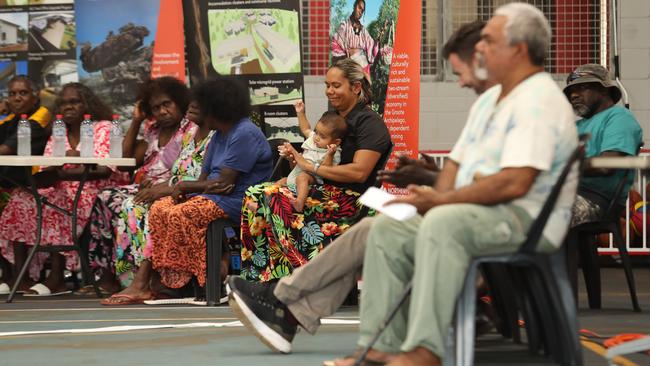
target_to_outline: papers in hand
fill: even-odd
[[[417,214],[417,210],[416,207],[410,204],[402,203],[397,203],[384,206],[385,203],[397,197],[376,187],[370,187],[360,198],[360,202],[365,205],[376,210],[381,213],[386,215],[396,220],[401,221],[408,220]]]

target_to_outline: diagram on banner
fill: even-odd
[[[300,72],[300,42],[298,22],[298,12],[280,9],[228,9],[226,10],[208,10],[208,18],[212,66],[219,74],[267,74]]]
[[[48,12],[33,12],[29,14],[29,38],[30,52],[52,52],[75,49],[76,47],[76,40],[75,36],[76,30],[76,25],[73,11],[68,12],[60,12],[56,13]]]

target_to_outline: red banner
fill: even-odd
[[[394,145],[393,154],[388,164],[388,169],[394,168],[396,154],[406,155],[417,159],[419,142],[419,113],[420,91],[420,58],[421,22],[412,20],[421,18],[421,3],[417,1],[401,1],[398,16],[396,35],[392,58],[384,112],[384,120],[389,129]]]

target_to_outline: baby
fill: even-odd
[[[303,102],[299,101],[295,106],[299,121],[301,131],[306,139],[302,146],[303,151],[302,156],[308,161],[317,166],[328,166],[337,165],[340,161],[340,145],[347,131],[347,124],[344,118],[333,112],[328,112],[323,115],[312,130],[306,117]],[[287,178],[277,183],[296,186],[296,200],[292,203],[297,212],[302,212],[309,192],[309,185],[314,183],[323,184],[323,179],[318,176],[302,170],[299,166],[295,166]]]

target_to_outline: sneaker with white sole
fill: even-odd
[[[251,283],[237,276],[230,276],[227,281],[230,292],[229,304],[234,313],[244,325],[253,331],[262,342],[276,352],[285,353],[291,353],[292,341],[297,331],[297,325],[289,322],[289,309],[272,294],[276,284],[260,283]]]

